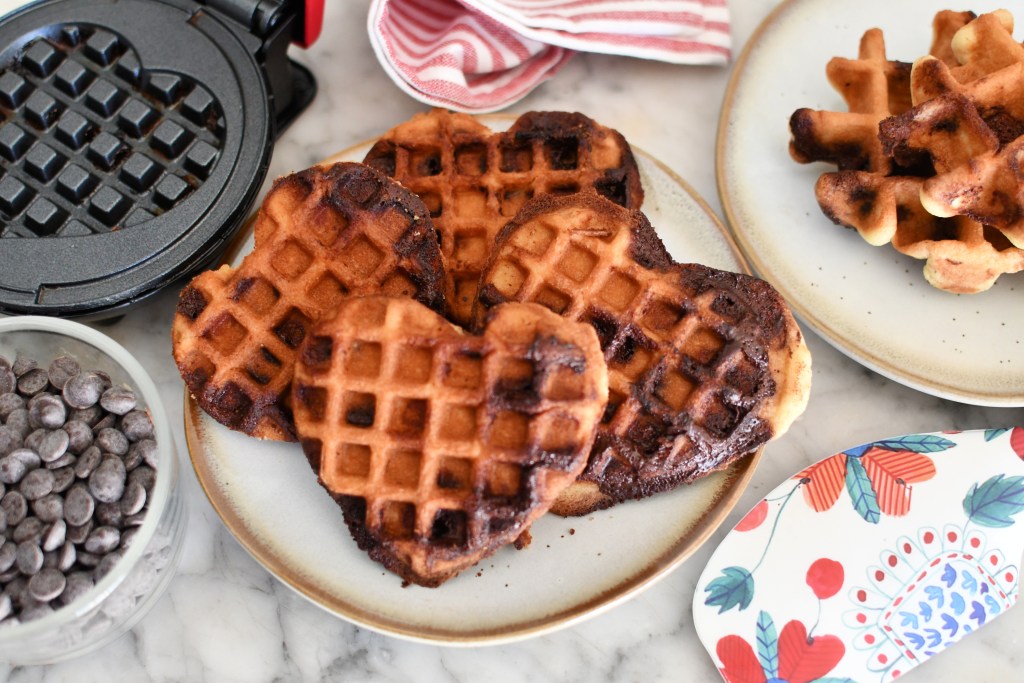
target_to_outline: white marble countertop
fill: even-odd
[[[47,667],[0,668],[0,680],[15,682],[72,680],[111,682],[148,680],[235,681],[343,680],[348,681],[677,681],[720,681],[714,664],[695,635],[691,611],[695,582],[724,533],[721,529],[682,566],[635,598],[579,625],[516,644],[457,650],[407,642],[358,628],[307,602],[268,573],[231,536],[207,501],[188,462],[182,425],[182,384],[172,361],[169,332],[177,291],[174,286],[113,323],[97,326],[134,352],[160,386],[176,432],[190,519],[181,567],[161,601],[129,635],[89,656]],[[624,133],[632,143],[651,152],[688,181],[721,216],[714,175],[715,130],[730,68],[681,66],[599,55],[579,55],[555,78],[510,109],[512,113],[542,109],[579,110]],[[803,466],[842,449],[877,438],[921,431],[1024,425],[1024,410],[979,408],[933,398],[866,370],[808,331],[814,366],[812,398],[805,414],[784,437],[769,446],[746,492],[723,526],[727,530],[764,494]],[[296,54],[317,75],[320,90],[316,100],[276,145],[269,177],[303,168],[331,153],[378,134],[425,107],[400,91],[384,74],[373,55],[365,30],[367,2],[328,2],[322,38],[310,51]],[[1024,609],[1016,609],[908,676],[907,681],[1024,681],[1020,660],[1024,636]],[[731,0],[736,54],[774,4],[769,0]],[[20,3],[7,1],[0,10]]]

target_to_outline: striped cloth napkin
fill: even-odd
[[[482,112],[498,110],[515,102],[543,81],[554,75],[576,51],[598,52],[665,61],[680,64],[724,64],[730,57],[729,16],[725,0],[372,0],[367,26],[373,47],[386,72],[404,91],[422,102],[459,111]]]

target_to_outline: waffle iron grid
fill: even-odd
[[[209,90],[185,77],[167,72],[145,72],[133,47],[113,31],[87,25],[65,24],[29,41],[0,65],[0,238],[82,236],[137,226],[174,208],[202,185],[220,158],[225,138],[225,122],[221,107]]]

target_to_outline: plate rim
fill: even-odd
[[[758,25],[746,42],[735,62],[728,80],[718,119],[715,148],[715,168],[716,186],[726,223],[744,258],[759,276],[769,282],[781,293],[787,304],[798,318],[828,343],[859,364],[905,386],[939,398],[980,406],[1010,408],[1024,406],[1024,391],[1017,395],[964,389],[923,373],[909,371],[878,355],[871,353],[854,339],[844,338],[834,330],[793,292],[786,282],[775,276],[759,256],[757,251],[745,238],[743,230],[736,228],[741,225],[728,188],[730,184],[726,170],[726,146],[737,93],[751,54],[760,44],[768,32],[777,26],[794,6],[819,0],[782,0]]]
[[[544,616],[471,631],[412,626],[404,622],[375,615],[347,600],[342,600],[294,571],[280,556],[265,546],[230,505],[228,496],[217,488],[213,469],[208,465],[202,432],[204,421],[209,421],[187,389],[183,388],[183,423],[188,455],[200,487],[226,529],[245,550],[276,579],[308,601],[339,618],[378,633],[424,644],[458,647],[505,644],[544,635],[581,622],[621,604],[669,574],[702,547],[733,510],[747,488],[767,445],[762,446],[715,475],[725,477],[712,502],[680,538],[661,554],[652,558],[645,567],[617,584],[567,608]],[[744,273],[750,274],[750,265],[725,225],[693,187],[664,163],[632,144],[633,155],[641,156],[669,177],[705,216]],[[219,262],[226,263],[237,257],[249,238],[256,213],[252,213]],[[321,164],[340,160],[377,139],[371,138],[354,144],[324,159]],[[485,120],[515,120],[515,115],[493,114],[476,117]]]

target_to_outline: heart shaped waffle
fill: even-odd
[[[302,446],[322,485],[339,504],[353,536],[370,557],[411,582],[434,587],[523,535],[582,471],[607,400],[607,372],[596,335],[591,327],[562,318],[537,305],[516,304],[495,308],[484,322],[482,336],[469,336],[411,298],[361,297],[343,301],[335,318],[319,323],[303,344],[296,366],[293,404]]]
[[[223,425],[263,439],[296,440],[290,405],[290,388],[296,351],[312,326],[348,295],[376,293],[411,296],[436,310],[443,310],[442,269],[434,231],[421,200],[394,181],[361,164],[341,163],[326,167],[315,167],[278,179],[263,202],[254,227],[255,247],[236,269],[226,266],[199,274],[181,292],[172,331],[174,357],[186,385],[201,408]]]
[[[779,294],[763,280],[697,265],[674,263],[645,216],[593,195],[535,198],[504,228],[482,276],[475,318],[481,322],[493,307],[507,301],[536,302],[573,320],[590,323],[597,331],[609,370],[609,400],[586,471],[577,482],[551,509],[558,514],[580,515],[630,498],[640,498],[691,481],[723,467],[784,432],[806,405],[810,381],[810,357],[799,329]]]
[[[603,195],[628,208],[639,209],[644,197],[633,153],[622,135],[576,112],[530,112],[522,115],[507,132],[495,133],[468,115],[436,110],[418,115],[384,134],[363,160],[400,182],[424,199],[437,228],[447,277],[446,288],[450,320],[463,326],[469,322],[480,273],[499,230],[527,200],[535,195],[585,192]]]

